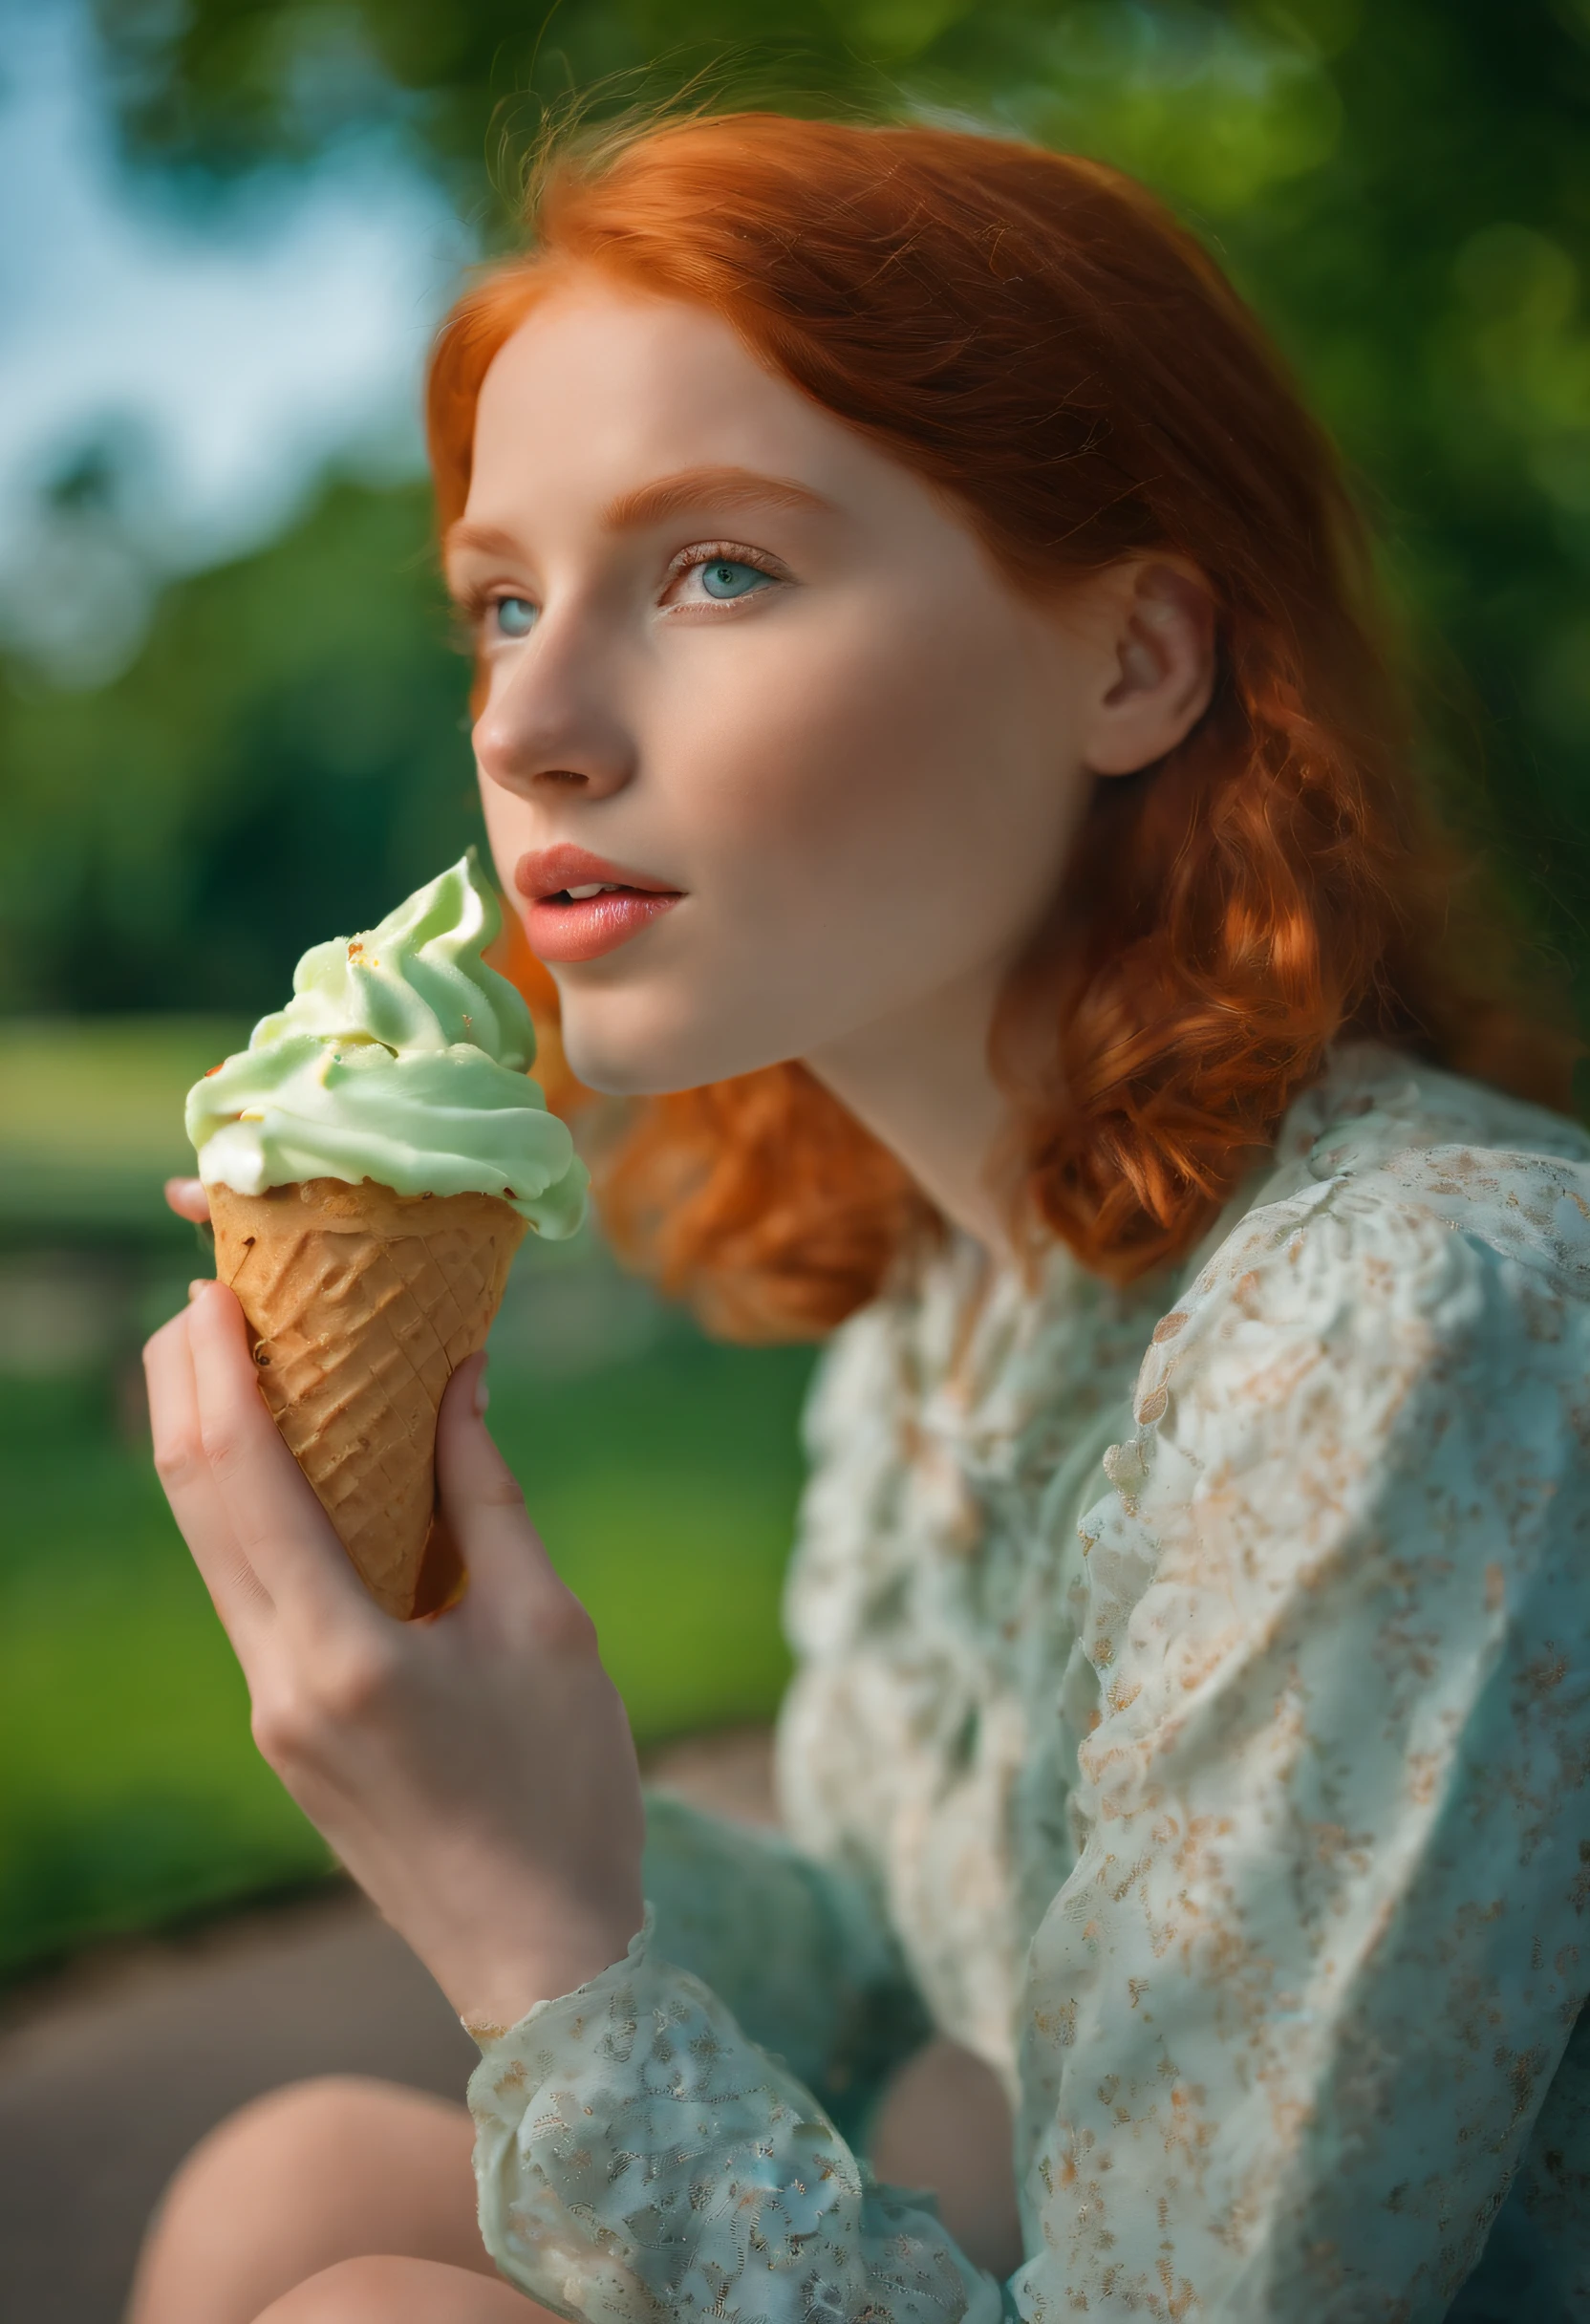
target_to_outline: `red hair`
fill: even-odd
[[[1095,162],[942,128],[847,126],[754,113],[655,126],[553,154],[531,203],[536,249],[497,269],[461,299],[438,339],[429,384],[430,441],[441,527],[461,514],[468,491],[476,398],[489,363],[558,269],[587,266],[714,310],[796,387],[953,496],[1001,567],[1034,589],[1052,589],[1129,553],[1171,551],[1197,564],[1217,607],[1221,661],[1214,702],[1186,742],[1151,769],[1100,783],[1047,926],[1009,982],[994,1024],[993,1060],[1013,1103],[1025,1229],[1061,1237],[1089,1269],[1124,1280],[1185,1253],[1344,1031],[1369,1032],[1565,1105],[1568,1044],[1549,1034],[1520,1041],[1505,1004],[1462,982],[1450,963],[1453,869],[1416,798],[1405,705],[1377,643],[1366,543],[1328,440],[1308,416],[1257,324],[1200,246],[1137,183]],[[782,1064],[713,1087],[644,1101],[598,1176],[604,1214],[616,1241],[725,1328],[748,1336],[822,1332],[876,1293],[901,1246],[935,1221],[909,1174],[799,1064]],[[549,978],[522,961],[539,1014],[556,1006]]]

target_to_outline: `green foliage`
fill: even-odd
[[[1276,331],[1345,449],[1384,537],[1387,576],[1430,671],[1429,708],[1463,807],[1582,976],[1590,884],[1590,332],[1582,281],[1590,242],[1590,7],[1578,0],[192,0],[180,11],[140,0],[99,0],[120,63],[132,149],[197,189],[263,161],[307,155],[364,125],[398,128],[493,238],[508,232],[518,152],[574,92],[594,115],[689,86],[729,98],[966,116],[1118,161],[1158,187],[1205,233]],[[303,937],[347,923],[440,862],[464,829],[461,679],[441,656],[419,498],[342,489],[262,558],[174,592],[140,666],[98,697],[8,707],[3,739],[23,835],[4,898],[19,928],[0,975],[0,1005],[188,1003],[183,966],[201,938],[222,1005],[263,1002]]]
[[[453,652],[430,548],[427,496],[418,489],[382,492],[334,483],[305,521],[259,554],[178,583],[161,600],[146,647],[129,672],[98,692],[59,693],[19,679],[0,696],[7,839],[0,873],[0,1008],[105,1010],[155,1007],[258,1012],[280,1001],[298,952],[328,933],[366,925],[480,834],[464,721],[465,667]]]

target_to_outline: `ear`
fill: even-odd
[[[1085,723],[1083,756],[1089,770],[1100,775],[1128,774],[1151,764],[1178,745],[1210,704],[1215,677],[1215,616],[1209,586],[1193,566],[1167,556],[1126,559],[1102,575],[1099,641],[1104,649],[1102,685]]]

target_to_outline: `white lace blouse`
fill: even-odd
[[[1115,1292],[1057,1250],[1036,1292],[1002,1278],[984,1293],[964,1245],[835,1335],[809,1409],[811,1468],[786,1609],[799,1667],[780,1720],[779,1771],[787,1843],[652,1801],[647,1925],[622,1962],[484,2044],[471,2085],[483,2234],[503,2273],[550,2309],[590,2324],[933,2324],[1161,2318],[1263,2324],[1590,2316],[1590,1139],[1571,1123],[1369,1046],[1352,1046],[1290,1113],[1277,1149],[1178,1278]],[[858,2155],[870,2092],[931,2025],[980,2053],[1012,2094],[1025,2260],[1002,2288],[956,2249],[923,2194],[877,2186]]]

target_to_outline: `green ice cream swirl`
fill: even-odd
[[[212,1070],[188,1092],[185,1119],[203,1179],[247,1194],[325,1175],[355,1184],[368,1178],[404,1194],[486,1193],[506,1198],[548,1239],[573,1234],[583,1216],[587,1178],[564,1124],[549,1113],[527,1070],[535,1052],[530,1016],[519,992],[482,958],[502,925],[499,908],[470,852],[362,936],[316,944],[299,960],[289,1003],[255,1025],[247,1046]]]

